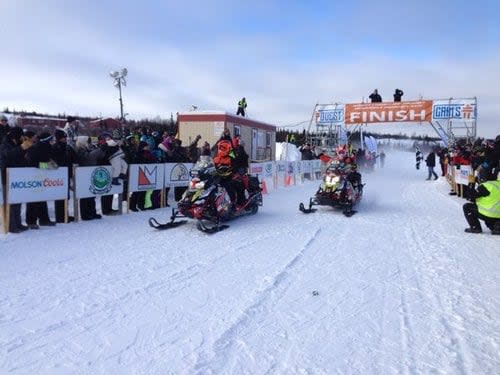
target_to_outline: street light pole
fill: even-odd
[[[110,76],[114,79],[113,85],[119,89],[120,114],[120,120],[122,128],[122,137],[126,136],[125,135],[125,123],[123,107],[122,92],[122,85],[126,87],[126,82],[125,77],[127,76],[128,72],[126,68],[124,68],[120,71],[114,71],[110,72]]]
[[[120,121],[123,123],[124,118],[123,113],[123,102],[122,97],[121,82],[119,82],[118,85],[119,92],[120,110]]]

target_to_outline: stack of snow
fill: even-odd
[[[297,147],[293,144],[284,142],[277,142],[276,145],[276,160],[296,161],[300,161],[301,159],[301,154]]]

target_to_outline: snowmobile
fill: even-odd
[[[197,220],[197,228],[206,233],[214,233],[230,227],[223,223],[242,216],[257,214],[259,206],[263,205],[260,183],[256,176],[245,176],[247,184],[245,191],[245,199],[244,204],[238,206],[232,203],[226,187],[230,172],[227,170],[216,168],[210,158],[201,158],[190,172],[191,180],[187,189],[178,203],[177,208],[172,209],[172,214],[169,222],[162,224],[153,218],[149,218],[149,225],[157,229],[168,229],[186,223],[186,220],[174,221],[179,217],[185,217]]]
[[[361,183],[361,175],[355,169],[347,170],[342,166],[332,165],[326,169],[322,182],[314,197],[310,198],[308,208],[301,202],[298,209],[304,213],[311,213],[317,210],[312,207],[316,205],[325,206],[329,206],[342,209],[345,216],[350,217],[358,211],[353,210],[354,206],[359,203],[362,197],[363,189],[364,184]]]

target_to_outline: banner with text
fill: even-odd
[[[6,186],[6,201],[10,204],[67,199],[69,186],[68,181],[68,172],[67,167],[61,167],[56,169],[22,168],[7,168],[7,176],[8,186]]]
[[[329,125],[327,124],[344,125],[344,105],[340,104],[333,104],[331,105],[317,105],[315,111],[314,118],[315,122],[319,125]]]
[[[430,100],[423,100],[419,101],[395,102],[345,104],[345,125],[372,123],[405,122],[416,122],[431,121],[432,117],[432,106],[433,102]]]
[[[472,166],[468,165],[461,165],[460,168],[454,167],[455,169],[455,175],[454,173],[455,178],[455,182],[458,184],[468,185],[469,183],[469,177],[474,175],[473,174]]]
[[[450,99],[448,100],[434,100],[433,105],[432,116],[432,120],[450,120],[459,119],[465,121],[475,121],[477,118],[477,110],[476,101],[473,99]]]

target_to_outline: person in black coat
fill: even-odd
[[[403,91],[399,89],[395,89],[395,92],[393,96],[394,96],[394,102],[401,102],[401,99],[404,94],[404,92]]]
[[[2,173],[5,172],[6,168],[14,168],[25,167],[27,166],[26,155],[27,150],[32,146],[34,133],[30,133],[25,136],[21,128],[16,127],[9,130],[9,131],[5,136],[0,148],[0,164],[2,168]],[[9,233],[19,233],[28,229],[28,226],[22,225],[21,212],[21,203],[16,204],[10,204],[9,211]]]
[[[425,180],[431,180],[431,176],[434,176],[434,180],[436,180],[438,179],[438,175],[435,173],[434,168],[436,164],[436,156],[433,150],[431,150],[431,151],[428,155],[425,161],[428,168],[428,178]]]
[[[245,189],[249,189],[249,179],[247,174],[249,166],[249,156],[246,152],[243,141],[239,139],[238,146],[234,149],[235,156],[232,161],[232,165],[234,173],[232,181],[233,188],[236,193],[236,204],[241,207],[245,202]]]
[[[8,133],[10,130],[10,128],[8,124],[8,120],[6,116],[4,115],[0,115],[0,144],[2,143],[5,137]]]
[[[53,137],[49,132],[42,132],[38,137],[38,142],[28,149],[26,156],[28,162],[28,166],[43,169],[57,167],[53,159],[51,143],[50,143]],[[47,202],[45,200],[40,202],[33,202],[27,203],[26,214],[26,223],[30,229],[38,229],[38,226],[54,226],[55,222],[51,221],[49,217]]]
[[[71,181],[73,174],[73,165],[76,161],[76,155],[74,149],[68,145],[67,140],[67,135],[65,131],[57,129],[54,134],[56,141],[52,147],[53,156],[54,160],[59,167],[68,167],[68,181]],[[64,200],[55,200],[55,207],[56,223],[65,223],[65,209]],[[74,221],[74,217],[68,215],[68,222]],[[68,199],[69,197],[69,189],[68,191]]]
[[[98,145],[95,149],[90,152],[89,156],[94,165],[111,165],[109,161],[109,156],[113,153],[108,145],[104,136],[100,136],[98,139]],[[112,208],[113,200],[113,195],[112,194],[108,195],[101,195],[101,210],[103,215],[115,215],[119,213],[119,210],[115,210]]]
[[[76,164],[83,167],[86,166],[94,166],[98,165],[97,157],[96,159],[95,154],[91,155],[92,151],[92,147],[88,140],[90,140],[89,136],[85,140],[85,136],[78,136],[76,140],[75,148],[76,160]],[[81,198],[79,201],[80,211],[80,215],[82,220],[88,220],[101,219],[101,215],[97,214],[95,197],[89,197],[87,198]]]
[[[370,98],[372,103],[381,102],[382,102],[382,99],[380,95],[379,94],[377,89],[376,88],[372,94],[370,94],[369,98]]]

